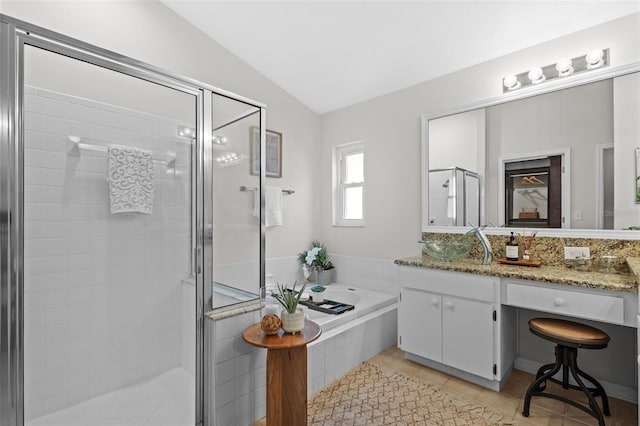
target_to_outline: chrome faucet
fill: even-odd
[[[463,235],[467,236],[474,235],[480,242],[482,246],[483,250],[483,258],[482,265],[490,265],[493,259],[493,255],[492,248],[490,242],[486,236],[482,231],[486,228],[486,225],[481,227],[474,227],[468,231]]]

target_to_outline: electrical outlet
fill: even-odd
[[[589,247],[564,247],[564,255],[565,259],[573,259],[590,258],[590,251]]]

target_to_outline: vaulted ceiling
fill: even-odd
[[[314,1],[217,1],[163,0],[165,4],[316,112],[325,113],[391,92],[598,24],[640,11],[640,1]]]

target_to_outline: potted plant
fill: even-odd
[[[331,281],[331,275],[334,267],[328,257],[328,254],[325,246],[317,240],[313,240],[308,250],[299,253],[298,259],[302,265],[303,272],[305,279],[309,280],[312,271],[316,271],[319,285],[324,286],[329,285]]]
[[[298,307],[298,303],[303,292],[306,286],[306,282],[298,292],[296,292],[296,284],[295,282],[292,289],[288,289],[286,285],[282,286],[277,282],[278,295],[277,300],[283,307],[280,318],[282,323],[282,327],[285,332],[292,333],[298,332],[304,328],[304,311]]]
[[[312,299],[314,303],[321,303],[325,301],[324,296],[326,289],[327,288],[321,285],[316,285],[312,287],[311,286],[312,298]]]

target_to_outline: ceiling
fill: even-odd
[[[268,1],[162,0],[166,5],[317,113],[325,113],[391,92],[598,24],[640,11],[640,1],[412,1]]]

